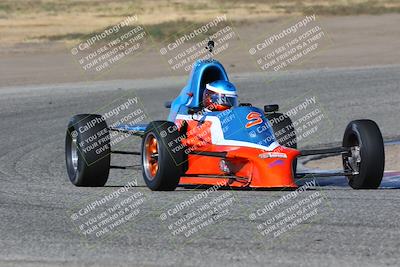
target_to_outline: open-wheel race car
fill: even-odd
[[[74,116],[69,122],[66,137],[66,162],[68,175],[72,183],[77,186],[103,186],[107,182],[110,168],[125,168],[121,166],[110,166],[111,154],[131,154],[140,156],[144,181],[151,190],[173,190],[178,186],[219,185],[237,188],[297,188],[296,179],[308,176],[323,177],[346,176],[351,187],[355,189],[371,189],[378,188],[382,180],[384,169],[384,146],[381,133],[376,123],[370,120],[356,120],[349,123],[344,133],[342,146],[325,149],[297,150],[296,132],[291,120],[287,115],[278,112],[278,105],[266,105],[263,110],[246,103],[239,103],[235,88],[229,81],[225,69],[218,61],[212,59],[199,61],[194,64],[187,84],[173,101],[164,103],[170,110],[167,120],[150,122],[146,124],[122,124],[109,127],[102,115],[82,114]],[[299,156],[342,154],[343,170],[312,173],[298,172],[296,167]],[[141,151],[113,151],[110,144],[110,131],[116,131],[142,138]],[[93,138],[95,142],[101,142],[102,150],[93,150],[87,149]],[[278,141],[275,133],[283,131],[286,137]]]

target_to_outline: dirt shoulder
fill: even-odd
[[[35,84],[99,80],[147,78],[169,76],[182,75],[171,70],[165,62],[165,58],[160,55],[158,43],[154,43],[146,48],[142,53],[133,55],[117,64],[112,70],[94,79],[86,74],[71,54],[71,44],[60,42],[45,42],[34,44],[21,44],[10,47],[0,46],[0,67],[1,77],[0,86]],[[387,14],[383,15],[336,16],[321,17],[319,21],[324,30],[328,33],[331,41],[330,45],[314,56],[294,67],[298,69],[323,68],[391,64],[400,64],[400,43],[397,38],[400,34],[400,14]],[[278,29],[287,25],[287,18],[272,18],[232,26],[240,37],[232,41],[233,45],[241,48],[232,53],[224,54],[216,58],[222,61],[230,73],[235,72],[241,72],[260,71],[250,57],[247,49],[248,45],[254,44],[273,29]]]

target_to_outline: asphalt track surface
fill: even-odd
[[[169,79],[109,81],[105,82],[0,88],[0,95],[0,219],[0,266],[73,266],[77,265],[114,266],[217,266],[226,265],[247,266],[252,265],[267,266],[315,266],[338,265],[345,266],[398,265],[400,245],[399,215],[400,197],[398,174],[388,174],[386,187],[378,190],[352,190],[341,181],[322,184],[283,204],[291,206],[316,193],[323,197],[318,206],[317,213],[277,237],[262,234],[258,226],[273,216],[269,213],[258,215],[250,221],[251,216],[268,204],[291,193],[287,191],[239,191],[221,190],[210,193],[206,199],[200,199],[163,222],[159,217],[180,203],[195,198],[205,190],[189,190],[181,188],[174,192],[152,192],[144,186],[140,170],[126,171],[112,170],[107,186],[103,188],[76,188],[69,182],[65,171],[64,152],[65,127],[70,116],[77,113],[91,113],[127,92],[137,94],[144,104],[149,119],[163,119],[167,113],[162,104],[166,100],[173,98],[185,82],[183,77]],[[399,115],[400,111],[400,66],[389,66],[301,71],[267,75],[253,74],[237,74],[230,77],[238,86],[242,101],[261,105],[265,103],[288,103],[297,96],[311,93],[317,95],[332,123],[328,131],[304,145],[308,147],[340,142],[346,123],[355,118],[371,118],[379,123],[386,141],[398,139],[400,131]],[[139,185],[128,190],[125,198],[140,192],[144,199],[138,215],[115,229],[107,237],[89,238],[80,233],[71,215],[92,201],[114,192],[131,180]],[[188,237],[181,233],[174,236],[168,226],[205,204],[220,200],[227,196],[231,199],[222,215],[220,210],[213,213],[214,221]],[[117,156],[112,163],[133,163],[134,158]],[[283,210],[283,206],[278,206],[273,212]],[[139,147],[136,140],[131,146]]]

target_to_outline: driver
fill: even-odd
[[[218,80],[207,84],[203,94],[203,104],[204,110],[209,112],[214,111],[223,111],[229,109],[238,105],[238,98],[235,86],[231,83],[227,81],[222,80]]]

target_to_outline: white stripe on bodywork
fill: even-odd
[[[217,116],[206,116],[204,120],[212,122],[210,131],[211,133],[211,139],[212,144],[216,145],[235,146],[239,146],[255,148],[262,149],[267,151],[271,151],[278,147],[279,143],[275,141],[268,146],[265,146],[249,142],[243,141],[225,139],[224,136],[220,120]],[[196,121],[200,120],[205,116],[197,115],[187,115],[177,114],[176,120]]]

